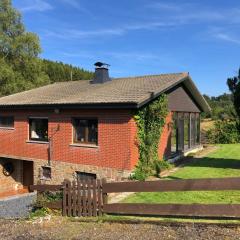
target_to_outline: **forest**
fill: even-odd
[[[38,87],[60,81],[65,81],[87,79],[92,78],[93,73],[71,65],[53,61],[42,59],[39,56],[42,51],[39,38],[35,33],[26,31],[20,12],[13,8],[11,0],[1,0],[0,3],[0,96],[3,96]]]

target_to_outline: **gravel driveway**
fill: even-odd
[[[199,223],[191,224],[193,223],[144,223],[120,223],[100,222],[96,223],[92,222],[81,222],[76,220],[60,217],[51,217],[53,218],[38,219],[34,221],[26,221],[0,220],[0,240],[8,240],[12,239],[21,240],[29,239],[34,240],[47,240],[52,239],[56,240],[61,239],[70,239],[74,240],[81,239],[97,239],[101,240],[110,239],[124,240],[131,239],[145,240],[150,239],[179,239],[183,240],[187,239],[192,240],[204,239],[205,240],[209,239],[213,240],[223,239],[225,240],[240,239],[240,225],[223,225],[211,224],[211,225]]]

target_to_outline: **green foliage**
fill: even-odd
[[[227,81],[228,86],[230,91],[232,92],[233,96],[233,98],[234,106],[238,116],[239,121],[240,119],[240,70],[239,68],[238,74],[239,75],[232,78],[228,78]]]
[[[155,171],[157,177],[160,177],[160,173],[165,170],[169,169],[173,166],[171,164],[166,161],[155,161],[154,165]]]
[[[19,12],[13,8],[10,0],[2,0],[0,3],[0,73],[0,95],[6,95],[14,93],[20,91],[44,85],[50,83],[49,78],[44,72],[40,63],[40,61],[37,57],[41,50],[39,41],[38,37],[34,33],[26,32]]]
[[[0,96],[7,95],[41,86],[58,81],[63,81],[87,79],[92,78],[93,73],[84,70],[70,65],[47,60],[43,60],[38,57],[41,52],[40,42],[38,37],[36,34],[26,31],[22,21],[21,14],[15,9],[12,6],[11,0],[1,0],[0,3]]]
[[[32,219],[42,217],[44,217],[51,213],[50,209],[46,208],[38,208],[40,209],[36,209],[31,212],[29,217]]]
[[[63,62],[54,62],[49,60],[43,59],[42,62],[43,67],[43,71],[47,74],[52,84],[53,82],[66,81],[72,81],[85,79],[84,80],[92,79],[93,77],[93,73],[82,69],[78,67],[75,67],[71,65],[62,63]]]
[[[219,120],[214,123],[214,128],[211,129],[207,131],[207,137],[210,143],[216,144],[217,143],[225,144],[228,143],[239,143],[240,141],[240,128],[239,124],[235,121],[223,121]]]
[[[207,95],[204,95],[204,97],[210,106],[212,110],[210,113],[206,114],[207,113],[202,113],[202,118],[212,118],[213,120],[226,119],[235,119],[236,117],[236,113],[233,102],[233,96],[234,95],[225,93],[216,97],[211,97]],[[226,107],[227,105],[227,109]]]
[[[164,126],[166,117],[168,113],[167,102],[167,98],[165,94],[159,96],[156,100],[137,111],[135,115],[135,120],[137,124],[138,128],[138,139],[139,159],[138,164],[135,169],[134,173],[132,177],[139,180],[145,180],[148,176],[152,175],[155,168],[156,162],[160,161],[158,157],[158,147],[159,141],[163,127]]]

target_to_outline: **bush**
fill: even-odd
[[[158,161],[155,161],[154,165],[155,169],[155,174],[158,178],[159,177],[161,172],[165,170],[169,169],[173,166],[171,164],[166,161],[162,160]]]
[[[240,141],[240,130],[239,123],[234,121],[228,121],[224,120],[226,121],[216,121],[214,124],[214,128],[211,129],[207,131],[207,136],[209,143],[218,144],[237,143],[239,143]]]

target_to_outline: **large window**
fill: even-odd
[[[73,121],[74,134],[73,135],[73,142],[75,143],[92,144],[97,145],[98,139],[98,123],[97,119],[86,119],[74,118]]]
[[[13,128],[14,126],[14,117],[12,116],[0,116],[0,127],[3,128]]]
[[[171,139],[171,151],[173,154],[177,152],[177,114],[175,111],[173,114],[172,124]]]
[[[189,142],[190,136],[189,136],[190,134],[189,128],[190,126],[190,117],[189,113],[185,113],[184,116],[184,148],[185,150],[189,148],[190,148],[190,140]]]
[[[193,148],[198,145],[200,144],[200,114],[198,113],[190,113],[178,112],[174,112],[171,139],[171,148],[172,154],[173,154],[179,151],[184,151],[188,149]]]
[[[29,138],[30,140],[41,141],[48,141],[48,119],[46,118],[30,118],[29,121]]]

